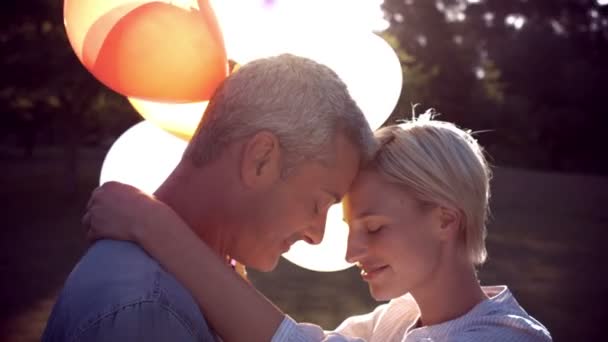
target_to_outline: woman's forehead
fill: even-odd
[[[365,215],[376,215],[383,209],[389,209],[394,203],[398,203],[403,194],[399,190],[397,185],[389,183],[382,175],[374,171],[365,171],[365,173],[360,173],[347,194],[344,199],[344,204],[345,218],[352,219]]]
[[[365,169],[360,171],[357,175],[350,188],[347,194],[351,194],[356,197],[361,194],[368,196],[372,194],[379,193],[383,191],[387,188],[391,187],[391,185],[382,174],[375,170],[371,169]]]

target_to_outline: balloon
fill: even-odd
[[[356,29],[354,16],[350,14],[340,14],[353,19],[346,28],[336,27],[335,21],[321,20],[315,13],[327,11],[336,12],[342,0],[315,1],[316,7],[309,1],[300,0],[278,1],[269,8],[255,1],[215,0],[213,5],[222,29],[229,58],[241,64],[245,64],[253,60],[285,53],[289,53],[312,59],[333,69],[347,85],[350,93],[365,115],[372,129],[377,129],[388,119],[401,94],[403,78],[400,60],[390,45],[382,38],[371,32],[371,25]],[[349,8],[372,9],[373,3],[360,0],[352,3]],[[360,18],[365,15],[360,13],[356,18]],[[242,10],[236,10],[237,3]]]
[[[330,272],[344,270],[354,265],[345,260],[347,247],[348,229],[348,225],[343,221],[342,204],[334,204],[328,211],[325,234],[321,243],[317,245],[312,245],[300,240],[292,246],[289,251],[283,254],[284,258],[299,266],[310,270],[322,272]]]
[[[64,20],[69,39],[76,54],[88,70],[110,88],[124,95],[149,100],[168,102],[198,102],[208,100],[228,72],[227,59],[222,36],[213,12],[207,0],[185,0],[177,1],[165,0],[149,1],[109,0],[64,0]]]
[[[340,64],[336,59],[331,63],[336,65],[335,70],[348,86],[350,94],[355,100],[365,115],[372,129],[380,128],[390,115],[397,104],[402,93],[403,75],[400,61],[393,49],[385,40],[377,35],[370,33],[359,38],[352,37],[343,44],[351,46],[353,54],[356,44],[360,49],[357,55],[348,57],[344,55]]]
[[[385,30],[388,26],[388,22],[383,19],[384,15],[382,8],[383,0],[278,0],[274,6],[274,11],[280,19],[283,25],[296,26],[302,30],[310,31],[315,30],[318,32],[366,33]],[[310,24],[314,22],[314,26]],[[335,24],[339,22],[339,26]]]
[[[282,53],[288,53],[312,59],[331,68],[346,84],[351,95],[361,109],[368,121],[372,129],[377,129],[387,120],[398,101],[401,94],[403,77],[400,61],[392,48],[384,39],[373,33],[359,33],[355,35],[346,35],[331,33],[317,34],[310,32],[288,34],[284,32],[273,39],[268,39],[267,44],[245,58],[258,58],[265,54],[270,56]],[[243,64],[250,60],[242,60]]]
[[[196,130],[202,118],[209,101],[185,103],[170,103],[150,101],[129,97],[127,98],[131,104],[141,116],[157,126],[171,133],[184,140],[189,141]],[[230,73],[237,71],[240,65],[234,63],[229,63],[231,67]]]
[[[210,0],[215,13],[222,29],[225,44],[229,58],[239,62],[250,60],[255,56],[264,57],[264,53],[259,54],[267,47],[272,46],[277,35],[291,36],[294,32],[298,36],[302,33],[321,35],[329,32],[355,35],[385,30],[388,26],[388,22],[383,19],[383,12],[381,6],[383,0],[271,0]],[[336,18],[339,18],[339,25],[336,25]]]
[[[222,31],[227,52],[228,58],[242,64],[242,62],[269,56],[265,51],[265,46],[272,43],[273,37],[269,35],[276,26],[275,23],[277,14],[273,6],[266,6],[264,1],[248,0],[249,1],[235,0],[211,0],[212,5]]]
[[[189,141],[197,128],[209,101],[179,104],[171,103],[152,102],[133,98],[127,98],[132,106],[147,120],[157,126],[184,140]]]
[[[371,128],[374,130],[380,127],[387,120],[397,103],[401,94],[403,77],[400,61],[392,48],[384,39],[373,33],[361,33],[357,35],[338,35],[326,34],[314,37],[304,36],[297,43],[294,39],[291,44],[287,45],[289,52],[312,59],[333,69],[347,86],[350,94],[365,115]]]
[[[120,136],[111,147],[104,160],[100,177],[100,184],[110,181],[116,181],[132,185],[147,193],[152,194],[170,174],[180,161],[187,144],[184,140],[178,138],[146,121],[142,121],[132,127]]]

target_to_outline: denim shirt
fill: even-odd
[[[42,342],[111,341],[219,341],[209,326],[191,294],[144,251],[135,244],[119,241],[102,240],[95,243],[86,253],[68,277],[50,316],[42,338]]]

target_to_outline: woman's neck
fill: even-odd
[[[480,286],[473,266],[466,262],[445,264],[438,269],[429,281],[418,289],[413,289],[411,293],[418,305],[421,313],[420,320],[423,326],[435,325],[455,319],[465,314],[482,301],[488,298],[483,291]]]

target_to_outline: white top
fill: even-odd
[[[433,342],[447,341],[452,342],[487,341],[523,342],[552,341],[550,334],[544,326],[525,312],[505,286],[482,287],[489,298],[480,303],[464,315],[456,319],[435,325],[417,328],[413,328],[420,316],[419,308],[410,293],[392,300],[388,303],[378,306],[374,311],[365,315],[349,317],[333,332],[323,331],[321,327],[307,323],[297,323],[287,315],[273,337],[272,342],[317,342],[321,341],[336,342],[376,342],[394,341],[399,342],[412,342],[416,341]]]

